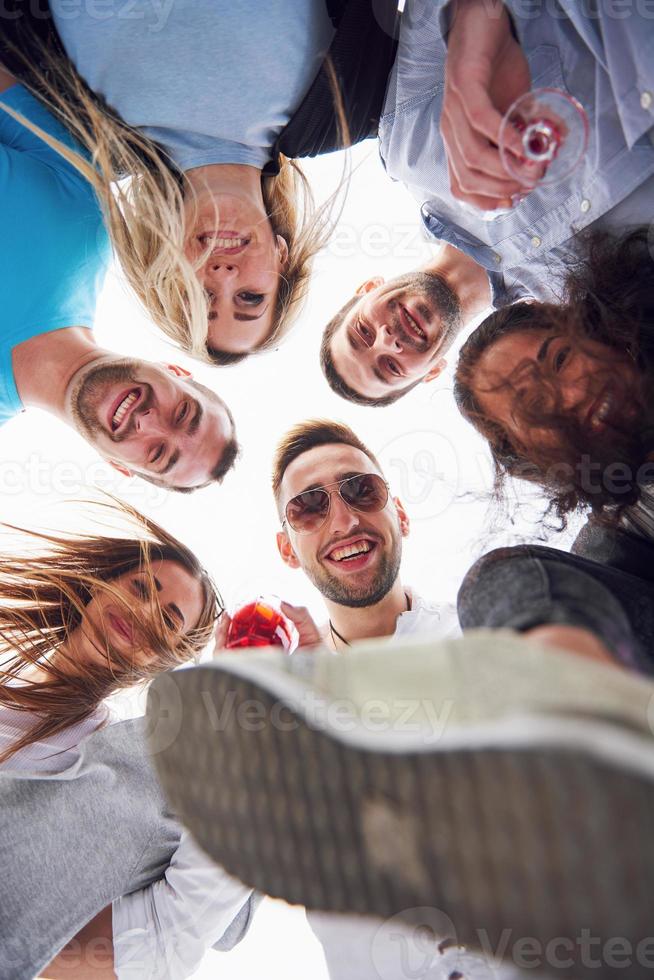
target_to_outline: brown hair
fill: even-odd
[[[22,737],[0,756],[0,763],[25,746],[58,733],[90,716],[106,697],[120,690],[148,680],[159,672],[178,665],[198,655],[211,639],[214,624],[223,607],[218,591],[192,552],[164,529],[121,501],[93,505],[99,516],[108,516],[110,526],[115,527],[117,517],[132,535],[128,537],[100,534],[52,534],[3,525],[4,533],[18,532],[25,553],[10,555],[4,547],[0,555],[0,705],[36,715],[36,721]],[[109,647],[108,639],[97,630],[91,641],[104,659],[103,664],[73,662],[61,649],[81,623],[86,605],[99,590],[108,593],[124,605],[124,596],[114,590],[111,583],[119,576],[137,570],[146,574],[149,581],[150,610],[137,621],[146,649],[153,654],[144,664]],[[182,637],[171,635],[157,598],[152,564],[162,560],[175,561],[196,578],[203,592],[202,611],[197,625]],[[24,675],[32,665],[47,673],[46,680],[30,680]],[[75,669],[63,670],[50,659],[58,651]]]
[[[400,390],[378,398],[374,398],[361,394],[348,385],[336,369],[331,351],[331,342],[335,333],[341,325],[345,317],[361,298],[356,293],[335,315],[324,330],[320,348],[320,364],[324,375],[331,389],[338,395],[346,400],[359,405],[371,407],[382,407],[392,404],[401,398],[420,383],[421,378]]]
[[[654,371],[654,271],[646,229],[640,228],[618,239],[596,233],[579,238],[579,257],[566,276],[562,304],[521,302],[498,310],[484,320],[461,349],[455,377],[454,393],[460,412],[489,442],[495,468],[494,494],[500,498],[507,475],[540,485],[549,497],[550,509],[565,523],[566,515],[584,507],[603,514],[608,519],[617,520],[622,509],[640,498],[643,466],[654,447],[654,429],[651,423],[651,400]],[[569,337],[582,349],[589,340],[604,345],[605,357],[591,354],[601,372],[611,375],[616,351],[629,356],[639,370],[640,382],[633,390],[621,390],[613,371],[612,382],[623,402],[638,405],[640,419],[625,431],[591,441],[586,430],[561,405],[555,380],[543,364],[532,367],[538,378],[538,398],[527,404],[515,391],[513,413],[525,427],[547,428],[561,435],[562,446],[532,446],[528,451],[482,410],[474,389],[475,372],[482,355],[501,337],[527,330],[540,330]],[[514,391],[511,377],[498,385]]]
[[[272,486],[274,496],[277,502],[281,484],[285,471],[294,460],[313,448],[324,445],[343,444],[357,449],[367,456],[381,473],[381,468],[377,458],[347,425],[324,419],[313,419],[297,424],[286,433],[277,445],[273,459]]]

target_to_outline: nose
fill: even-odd
[[[238,274],[238,267],[232,263],[213,258],[208,261],[206,268],[206,273],[212,281],[232,281]]]
[[[400,353],[403,349],[401,341],[397,337],[395,331],[391,325],[387,324],[383,324],[377,332],[375,346],[381,350],[396,353]]]
[[[330,531],[334,534],[345,535],[357,527],[360,522],[360,515],[355,511],[348,507],[338,492],[333,492],[331,498],[331,503],[329,525]]]
[[[157,412],[152,409],[148,409],[135,417],[135,427],[137,432],[146,435],[166,435],[169,431]]]

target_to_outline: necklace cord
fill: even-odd
[[[329,619],[329,625],[331,637],[335,648],[336,644],[335,637],[337,637],[345,646],[350,647],[352,643],[339,633],[333,625],[331,619]],[[406,606],[406,610],[407,612],[411,610],[411,603],[410,598],[407,592],[405,592]]]

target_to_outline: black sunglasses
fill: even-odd
[[[358,512],[371,513],[382,511],[388,500],[388,486],[381,476],[373,473],[355,475],[344,480],[304,491],[289,500],[285,508],[285,517],[282,526],[286,523],[298,533],[311,533],[321,528],[327,519],[330,511],[332,493],[338,493],[348,507]],[[334,486],[338,489],[328,489]]]

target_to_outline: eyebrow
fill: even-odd
[[[157,472],[157,476],[163,476],[169,473],[176,464],[180,457],[180,453],[178,449],[175,449],[171,455],[165,467],[161,470]]]
[[[334,480],[329,481],[328,485],[339,483],[357,476],[362,476],[367,474],[359,470],[355,470],[353,471],[345,471],[337,474]],[[326,484],[314,483],[295,494],[290,499],[300,495],[300,494],[323,488]]]
[[[545,359],[547,355],[547,352],[552,341],[556,339],[556,335],[552,335],[544,341],[539,350],[536,358],[539,363],[542,363]]]
[[[176,603],[170,603],[166,606],[180,622],[181,622],[182,627],[185,623],[185,617]],[[154,576],[154,580],[155,588],[159,594],[162,590],[162,586],[160,581]]]
[[[234,319],[237,321],[254,321],[260,319],[266,312],[271,304],[268,303],[258,315],[251,315],[239,313],[234,313]],[[218,315],[217,311],[211,311],[208,315],[208,319],[215,321],[218,320]]]
[[[195,409],[195,413],[188,426],[187,433],[194,436],[198,429],[203,416],[204,411],[201,404],[196,399],[192,399],[193,404]]]
[[[392,387],[392,381],[384,375],[384,374],[376,365],[373,369],[373,373],[378,380],[388,387]]]
[[[263,310],[257,315],[250,315],[238,313],[234,313],[234,319],[238,321],[252,321],[260,319],[269,308],[269,304],[267,304]]]

